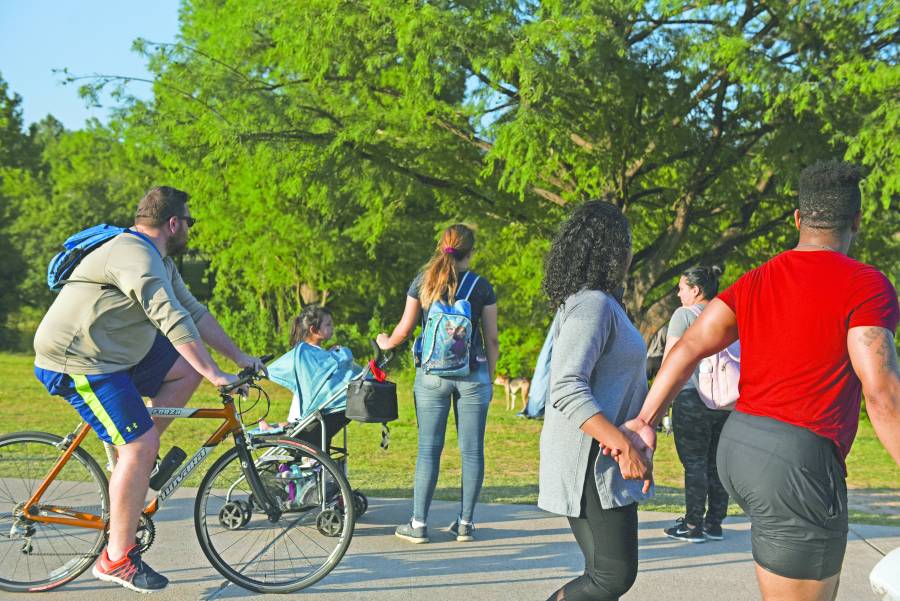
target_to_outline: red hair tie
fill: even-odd
[[[453,246],[447,246],[443,249],[445,254],[450,254],[450,255],[454,254],[456,250]]]

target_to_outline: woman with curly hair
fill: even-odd
[[[554,337],[548,399],[540,444],[539,508],[568,517],[574,535],[585,557],[585,572],[552,594],[547,601],[616,600],[631,588],[637,573],[637,502],[649,497],[650,453],[638,436],[624,433],[617,427],[638,413],[647,391],[645,372],[646,346],[621,304],[621,290],[633,255],[629,223],[617,206],[601,201],[590,201],[577,208],[560,229],[546,258],[543,288],[557,314],[551,326]],[[609,455],[600,452],[602,446],[609,449]]]
[[[457,299],[468,299],[471,309],[471,338],[467,340],[457,328],[448,333],[453,339],[453,353],[464,357],[468,349],[469,367],[467,375],[435,375],[417,364],[414,392],[418,430],[418,455],[415,469],[413,515],[409,522],[398,527],[394,534],[412,543],[425,543],[429,541],[426,523],[429,509],[437,482],[449,411],[452,404],[455,411],[462,471],[460,512],[447,531],[460,542],[474,541],[474,509],[480,493],[484,474],[484,438],[487,412],[493,393],[492,383],[499,354],[496,296],[490,282],[468,269],[475,243],[474,231],[463,224],[455,224],[444,231],[431,258],[410,285],[402,318],[389,337],[385,332],[378,336],[377,343],[384,351],[393,348],[407,339],[419,322],[422,312],[427,317],[432,306],[439,301],[452,304]]]

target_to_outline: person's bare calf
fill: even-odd
[[[136,439],[126,444],[117,446],[118,459],[109,481],[110,504],[109,537],[107,553],[111,561],[123,558],[127,550],[135,544],[135,535],[149,486],[149,475],[153,467],[159,448],[159,436],[156,429],[151,429]]]

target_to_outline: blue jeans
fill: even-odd
[[[443,449],[448,416],[451,406],[451,398],[455,399],[455,413],[462,469],[461,504],[460,518],[472,523],[475,506],[482,486],[484,473],[484,439],[486,418],[493,391],[486,364],[480,364],[476,371],[467,376],[457,377],[443,377],[425,374],[421,369],[417,370],[414,387],[414,392],[418,429],[418,452],[414,484],[414,507],[413,518],[425,523],[438,478],[441,453]]]

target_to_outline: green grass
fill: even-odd
[[[399,382],[400,419],[390,424],[391,440],[389,450],[379,448],[381,430],[377,424],[351,423],[348,429],[350,453],[349,468],[352,485],[373,496],[390,497],[410,497],[415,465],[417,437],[411,390],[411,373],[396,373],[391,375]],[[517,418],[504,407],[502,390],[498,387],[488,417],[485,445],[485,478],[481,501],[532,504],[536,502],[541,422]],[[21,430],[41,430],[63,435],[79,424],[78,416],[61,398],[49,396],[32,374],[32,356],[0,352],[0,434]],[[887,489],[894,498],[900,497],[900,479],[897,468],[877,439],[868,420],[863,419],[848,462],[848,486],[861,494]],[[661,435],[654,465],[657,494],[643,509],[678,512],[683,511],[683,472],[677,458],[672,437]],[[455,429],[451,413],[436,495],[437,499],[458,500],[461,471]],[[191,455],[218,425],[216,420],[177,419],[163,438],[163,454],[171,445],[178,445]],[[269,421],[277,421],[286,417],[291,394],[276,385],[263,382],[272,399]],[[875,507],[872,511],[853,511],[852,521],[896,525],[900,524],[900,515],[889,516]],[[204,383],[190,403],[190,407],[218,407],[218,397],[211,385]],[[103,457],[102,446],[92,434],[84,446],[100,461]],[[246,415],[248,423],[262,416],[261,404]],[[205,470],[202,466],[187,484],[196,486]],[[729,515],[741,515],[740,509],[732,504]],[[231,446],[227,442],[222,444],[213,458]]]

